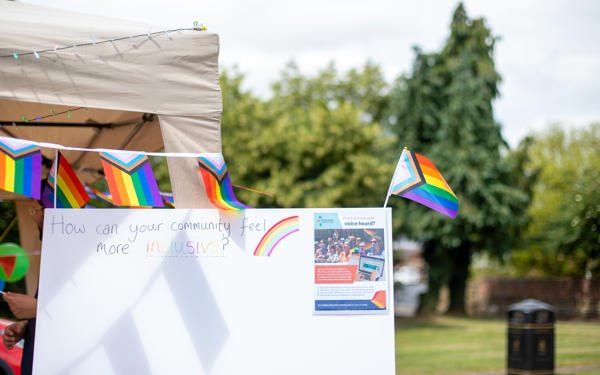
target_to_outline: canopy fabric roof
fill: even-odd
[[[157,151],[164,147],[166,152],[221,152],[220,128],[221,94],[218,78],[218,35],[204,30],[193,29],[165,32],[161,27],[59,10],[17,2],[0,0],[0,125],[0,136],[8,136],[78,147]],[[178,207],[210,207],[202,182],[193,166],[195,161],[171,157],[169,167],[175,202]],[[100,164],[97,154],[66,151],[65,155],[83,181],[90,182],[97,178]],[[22,117],[31,120],[45,115],[79,107],[87,108],[72,112],[70,118],[53,116],[23,123]],[[53,150],[45,149],[43,155],[53,160]]]
[[[202,30],[185,30],[168,33],[162,33],[163,28],[159,27],[41,7],[19,2],[0,1],[0,56],[8,56],[0,59],[0,99],[144,112],[171,115],[200,116],[220,111],[221,96],[218,81],[218,35]],[[15,53],[29,53],[16,59],[11,56]],[[39,52],[39,59],[34,56],[33,51]],[[157,33],[148,38],[148,31]],[[82,45],[96,40],[96,44]],[[115,42],[98,43],[111,40]]]
[[[150,25],[47,8],[19,2],[0,0],[0,125],[0,135],[59,144],[74,147],[158,151],[164,146],[166,152],[221,152],[220,123],[222,105],[218,73],[219,40],[216,34],[203,30],[191,29],[163,32],[164,28]],[[178,208],[212,207],[207,197],[195,159],[169,158],[168,164],[175,204]],[[21,246],[30,254],[30,270],[26,276],[28,293],[32,296],[36,289],[39,271],[39,241],[35,235],[36,227],[28,213],[32,200],[16,200]],[[90,183],[99,177],[100,162],[97,153],[65,151],[65,155],[82,181]],[[84,107],[67,115],[43,116],[79,107]],[[18,195],[0,191],[0,199],[17,199]],[[44,156],[53,160],[55,150],[43,149]]]

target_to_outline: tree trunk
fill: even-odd
[[[421,297],[419,309],[419,313],[430,313],[435,312],[438,304],[441,289],[445,283],[445,274],[443,271],[444,264],[439,258],[438,243],[434,241],[428,241],[423,244],[423,257],[428,266],[427,273],[428,288],[427,292],[423,295]]]
[[[449,278],[448,283],[450,303],[449,304],[448,313],[454,314],[465,315],[466,313],[466,300],[465,296],[466,292],[466,286],[469,275],[469,268],[471,260],[471,251],[470,246],[464,246],[454,249],[452,259],[453,264],[452,271]]]

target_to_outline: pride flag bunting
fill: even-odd
[[[41,175],[41,150],[39,146],[32,142],[14,139],[15,138],[0,137],[0,189],[38,199],[40,199]]]
[[[57,160],[55,160],[48,177],[46,186],[43,193],[41,200],[45,207],[50,208],[54,208],[54,194],[56,190],[56,208],[81,208],[88,202],[90,198],[68,162],[60,152],[58,152]],[[57,170],[58,178],[54,177]]]
[[[164,202],[168,207],[175,208],[174,202],[174,198],[172,194],[165,193],[161,193],[161,197],[162,197]]]
[[[209,157],[198,157],[198,161],[201,173],[208,197],[212,204],[219,209],[223,210],[232,211],[246,209],[251,207],[245,205],[238,201],[233,192],[232,186],[225,161],[222,155],[218,155]]]
[[[432,162],[424,156],[418,154],[414,154],[405,149],[401,156],[391,183],[388,194],[398,195],[421,204],[452,218],[456,217],[459,204],[456,196],[441,174]]]
[[[111,195],[112,201],[115,205],[135,207],[165,207],[148,158],[145,154],[141,153],[121,151],[100,152],[101,160]]]
[[[112,201],[112,197],[110,193],[103,193],[96,189],[91,186],[86,186],[86,190],[92,197],[100,200],[113,206],[115,206],[114,202]]]

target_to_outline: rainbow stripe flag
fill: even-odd
[[[224,160],[223,156],[220,154],[210,157],[206,156],[198,157],[198,161],[201,173],[208,197],[212,204],[220,210],[235,211],[253,207],[247,206],[238,201],[233,192],[228,170]]]
[[[38,199],[40,199],[41,177],[41,148],[33,142],[4,137],[0,137],[0,189]]]
[[[56,204],[57,208],[81,208],[88,202],[90,198],[68,162],[59,151],[57,160],[55,160],[48,177],[46,186],[42,195],[42,202],[46,208],[54,208],[54,194],[56,190]],[[58,173],[58,179],[55,178],[56,170]],[[58,189],[55,188],[57,184]],[[55,183],[58,180],[58,184]]]
[[[112,201],[112,197],[110,192],[101,192],[94,188],[90,186],[86,186],[85,189],[92,198],[95,198],[105,202],[114,206],[115,206],[114,202]],[[165,193],[161,192],[160,194],[166,206],[173,208],[175,208],[174,201],[172,193]]]
[[[90,195],[91,193],[92,198],[95,198],[105,202],[111,205],[116,206],[112,200],[112,197],[110,193],[104,193],[99,191],[91,186],[86,186],[86,193],[87,191]]]
[[[456,217],[459,205],[457,197],[433,163],[425,157],[416,153],[413,155],[409,150],[404,150],[398,163],[388,194],[398,195],[421,204],[452,218]]]
[[[165,207],[162,199],[148,158],[145,154],[125,151],[107,151],[100,153],[101,160],[111,195],[113,203],[120,206],[141,207]]]
[[[174,202],[174,198],[172,194],[168,193],[162,193],[161,191],[161,196],[163,199],[164,203],[168,206],[172,208],[175,208]]]
[[[374,231],[366,229],[363,229],[365,230],[363,231],[372,237],[373,237],[377,234]]]

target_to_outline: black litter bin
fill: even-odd
[[[509,307],[508,314],[507,372],[510,375],[543,375],[554,374],[554,330],[555,314],[554,310],[550,305],[534,299],[527,299]]]

